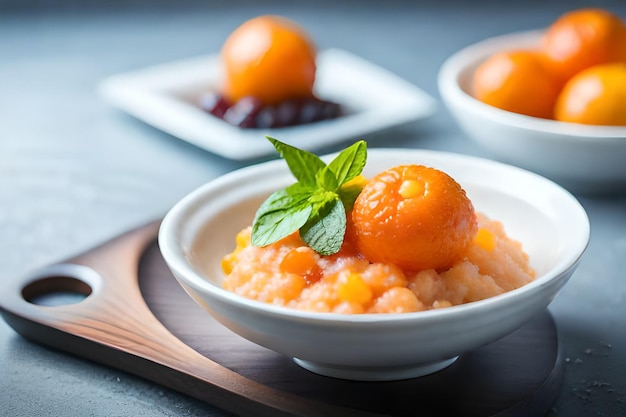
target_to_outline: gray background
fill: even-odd
[[[377,2],[373,1],[260,2],[222,1],[171,2],[146,0],[131,2],[28,1],[0,3],[0,280],[71,255],[136,225],[164,214],[179,198],[217,175],[256,161],[235,163],[208,153],[142,123],[105,104],[96,93],[97,82],[109,75],[174,60],[217,52],[228,34],[243,21],[260,14],[275,13],[294,18],[310,32],[320,48],[337,47],[353,52],[405,78],[439,99],[436,83],[437,72],[446,57],[462,47],[494,35],[544,27],[565,11],[590,3],[571,1],[470,2],[456,1]],[[626,197],[579,197],[591,217],[592,233],[590,246],[576,274],[550,307],[557,324],[567,373],[561,395],[550,414],[562,416],[626,416],[626,276]],[[0,416],[224,416],[220,410],[129,375],[26,342],[0,319]],[[490,157],[461,134],[442,103],[432,118],[366,137],[370,147],[395,146],[443,150]],[[626,17],[625,2],[591,2]]]

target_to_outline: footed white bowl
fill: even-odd
[[[528,116],[507,111],[486,104],[472,97],[471,84],[474,72],[479,65],[494,53],[506,50],[538,48],[542,31],[533,31],[512,34],[491,38],[467,47],[449,57],[441,67],[438,78],[439,91],[445,104],[467,135],[503,162],[514,164],[547,177],[559,183],[572,191],[590,194],[607,194],[626,193],[626,165],[623,160],[626,153],[626,127],[612,126],[594,126],[562,122]]]
[[[450,365],[459,355],[507,335],[544,310],[573,273],[588,243],[589,225],[585,211],[573,196],[553,182],[518,168],[479,158],[431,151],[390,150],[370,150],[365,175],[369,176],[398,164],[415,163],[433,166],[450,174],[464,187],[478,211],[502,222],[509,236],[521,242],[537,272],[536,280],[522,288],[485,300],[448,308],[413,313],[348,315],[303,312],[246,299],[222,289],[221,257],[233,250],[236,233],[251,223],[257,207],[266,196],[294,181],[284,161],[273,161],[235,171],[206,184],[178,202],[163,220],[159,235],[159,243],[164,259],[179,282],[193,299],[230,330],[253,342],[294,358],[299,365],[319,374],[357,380],[387,380],[411,378],[429,374]]]

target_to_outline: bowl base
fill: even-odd
[[[401,380],[422,377],[437,372],[446,368],[457,360],[458,356],[453,358],[440,361],[424,363],[413,365],[393,367],[371,367],[349,366],[334,365],[293,358],[294,362],[303,368],[320,375],[343,379],[359,381],[388,381]]]

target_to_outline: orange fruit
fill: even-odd
[[[372,178],[364,187],[354,205],[352,212],[353,237],[359,250],[369,261],[377,263],[392,263],[407,271],[414,271],[426,269],[446,269],[461,258],[473,239],[478,227],[473,206],[465,192],[455,180],[442,171],[421,165],[400,165],[382,172]]]
[[[549,27],[543,37],[541,49],[545,55],[547,63],[550,69],[560,80],[562,84],[577,73],[592,66],[613,62],[626,62],[626,29],[622,20],[614,14],[602,9],[587,8],[577,10],[564,14]]]
[[[266,15],[249,20],[233,31],[224,44],[221,51],[221,58],[223,73],[222,94],[233,103],[247,96],[254,96],[266,105],[274,105],[289,99],[296,99],[312,97],[316,68],[316,48],[306,32],[294,22],[283,17]]]
[[[553,108],[560,89],[556,81],[544,65],[542,56],[537,52],[522,50],[499,52],[491,56],[477,68],[474,74],[472,87],[474,97],[485,103],[504,110],[531,116],[545,118],[552,118]]]
[[[565,86],[557,102],[555,109],[555,119],[561,121],[595,125],[607,125],[626,126],[626,64],[616,63],[591,67],[575,75]]]

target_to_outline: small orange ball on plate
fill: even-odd
[[[427,269],[446,269],[461,258],[472,241],[478,229],[476,216],[471,202],[462,188],[452,177],[442,171],[421,165],[400,165],[384,171],[373,177],[364,187],[354,205],[352,212],[352,234],[359,251],[371,262],[392,263],[407,271],[415,271]]]
[[[545,118],[553,118],[553,108],[559,93],[559,87],[557,81],[547,69],[542,55],[534,51],[522,50],[499,52],[491,56],[478,67],[474,74],[472,86],[474,97],[485,103],[501,109],[530,116]]]
[[[247,96],[255,97],[265,105],[275,105],[286,100],[312,97],[316,71],[316,48],[311,39],[301,26],[285,17],[266,15],[249,20],[233,31],[224,44],[221,51],[221,58],[223,70],[223,79],[222,94],[233,103]]]
[[[626,64],[616,63],[591,67],[575,75],[565,86],[557,102],[555,110],[555,119],[561,121],[593,125],[626,126]]]

